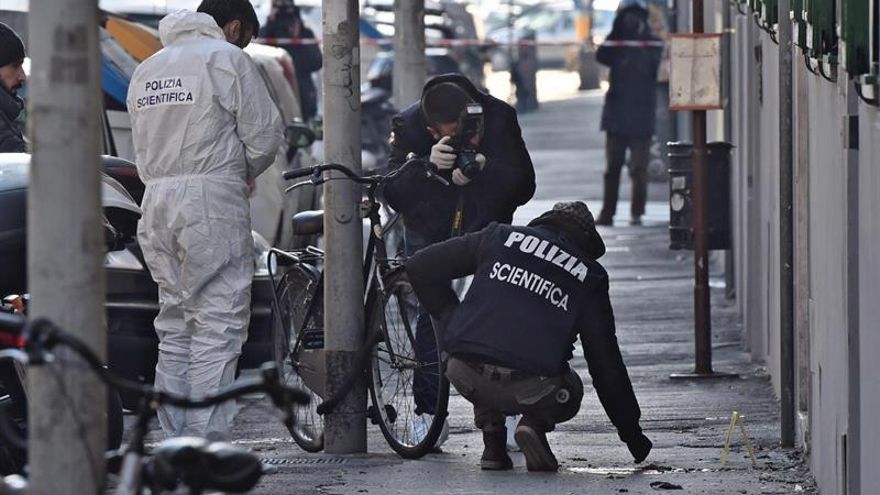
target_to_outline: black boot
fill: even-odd
[[[520,421],[515,432],[515,439],[517,443],[521,448],[526,458],[526,462],[528,471],[557,471],[559,464],[552,451],[547,440],[545,431],[532,425],[525,415]]]
[[[508,456],[506,448],[506,429],[502,428],[499,430],[483,431],[484,450],[481,458],[480,465],[482,470],[509,470],[513,468],[512,459]]]

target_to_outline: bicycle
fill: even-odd
[[[394,224],[393,220],[382,225],[377,191],[384,182],[406,168],[423,162],[410,160],[400,168],[385,175],[359,176],[345,166],[331,163],[283,173],[285,180],[309,176],[310,180],[292,185],[288,190],[307,185],[318,186],[329,180],[350,180],[366,187],[362,210],[369,221],[369,230],[363,264],[366,339],[356,356],[358,373],[350,375],[333,397],[325,397],[322,366],[324,300],[323,295],[323,251],[314,246],[292,251],[272,249],[269,255],[270,277],[275,288],[274,358],[286,381],[309,390],[313,399],[309,406],[295,409],[296,427],[290,431],[295,442],[306,451],[315,452],[323,450],[323,424],[320,416],[333,409],[365,370],[368,376],[371,405],[368,409],[368,416],[374,424],[378,424],[384,437],[394,451],[405,458],[418,458],[430,451],[438,440],[446,419],[450,385],[445,377],[439,346],[430,352],[416,353],[416,327],[418,302],[407,277],[400,257],[389,258],[383,236]],[[294,232],[300,235],[314,235],[323,232],[323,212],[300,212],[293,217]],[[324,177],[326,171],[340,171],[343,177]],[[412,391],[415,379],[422,392],[418,399]],[[275,269],[284,269],[276,284]],[[438,342],[438,337],[432,327],[434,342]],[[434,396],[433,402],[424,398]]]
[[[142,398],[130,442],[120,451],[110,454],[107,458],[107,472],[118,473],[115,495],[140,495],[146,488],[152,494],[175,490],[179,484],[185,485],[191,494],[199,494],[206,490],[218,490],[235,493],[243,493],[254,487],[262,475],[261,459],[249,451],[224,442],[210,442],[205,439],[190,437],[173,438],[160,443],[148,459],[144,443],[151,419],[159,406],[165,404],[183,408],[200,408],[210,406],[248,394],[259,392],[266,393],[277,407],[283,411],[283,421],[289,430],[294,427],[293,405],[306,403],[310,398],[304,391],[283,385],[274,363],[268,363],[261,368],[260,377],[242,380],[215,394],[195,399],[167,393],[146,385],[119,377],[104,367],[100,360],[82,341],[45,319],[29,321],[20,316],[0,313],[0,335],[18,340],[23,346],[0,350],[0,359],[10,359],[29,366],[42,366],[54,361],[53,349],[58,346],[66,347],[83,359],[86,364],[108,387],[125,390]],[[0,480],[0,493],[27,494],[27,481],[20,476],[14,475]],[[8,418],[0,417],[0,422],[5,422]]]

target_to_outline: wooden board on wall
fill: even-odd
[[[721,77],[721,33],[678,33],[671,35],[670,43],[670,110],[713,110],[722,108]]]

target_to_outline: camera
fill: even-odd
[[[459,121],[458,130],[453,138],[447,143],[453,148],[456,155],[455,167],[459,169],[467,178],[472,179],[480,173],[481,167],[475,156],[479,153],[471,142],[474,137],[481,134],[482,130],[483,118],[482,106],[478,104],[468,104],[466,109]]]

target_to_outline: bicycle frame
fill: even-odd
[[[122,456],[119,483],[115,492],[118,495],[139,495],[143,487],[143,465],[142,460],[145,455],[144,440],[154,411],[162,404],[188,408],[199,408],[213,405],[254,392],[264,392],[271,398],[272,402],[284,412],[284,423],[289,428],[293,423],[292,403],[308,404],[309,398],[306,392],[281,385],[278,371],[274,364],[263,365],[260,379],[242,380],[215,394],[197,398],[192,398],[170,394],[146,385],[119,377],[104,367],[102,362],[81,340],[57,327],[46,319],[40,319],[28,322],[24,318],[0,313],[0,333],[22,337],[24,345],[22,350],[13,348],[0,350],[0,359],[11,359],[22,364],[33,365],[44,365],[53,361],[52,350],[59,345],[69,349],[84,360],[89,369],[95,373],[106,386],[135,393],[141,397],[137,422],[128,446],[121,450]]]
[[[370,313],[373,299],[384,292],[383,278],[395,268],[395,260],[389,259],[384,239],[384,231],[381,221],[380,209],[381,205],[376,196],[383,179],[375,178],[360,178],[362,184],[366,183],[365,213],[364,218],[369,220],[369,232],[362,267],[362,274],[364,285],[364,311],[365,321],[369,322],[373,315]],[[304,363],[299,359],[304,350],[303,342],[306,332],[302,331],[297,334],[290,360],[292,366],[307,386],[323,399],[326,399],[323,383],[323,370],[316,366],[310,373],[300,373]],[[317,273],[317,280],[302,322],[309,322],[314,314],[318,299],[323,304],[323,298],[313,297],[323,290],[324,284],[323,270],[319,270],[296,252],[289,252],[273,249],[269,253],[283,257],[298,265]],[[385,335],[368,335],[357,360],[363,360],[363,356],[378,342],[385,338]],[[310,252],[317,259],[323,258],[323,252],[311,246],[299,252]],[[322,404],[318,411],[332,409],[333,403],[329,401]],[[276,309],[280,317],[280,306],[276,290],[272,292],[275,299]],[[319,183],[314,177],[318,172],[314,172],[311,184],[316,185],[325,181],[323,178]],[[291,186],[288,191],[301,185],[309,185],[308,181]],[[274,286],[275,282],[270,269],[270,275]],[[391,355],[393,361],[397,361],[397,356]],[[350,174],[348,178],[357,181]]]

